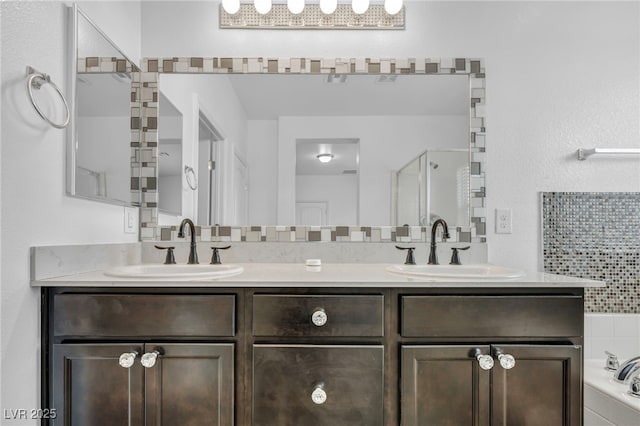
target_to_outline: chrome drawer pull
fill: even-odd
[[[126,352],[121,354],[119,358],[119,365],[124,368],[128,368],[132,367],[138,354],[139,353],[134,351],[132,352]]]
[[[324,383],[320,383],[315,386],[315,387],[311,395],[312,402],[318,405],[321,405],[325,403],[327,399],[327,395],[325,390],[324,389]]]
[[[314,325],[318,327],[322,327],[326,324],[328,320],[328,316],[323,308],[316,308],[313,312],[311,316],[311,320]]]
[[[491,356],[486,354],[482,354],[481,350],[480,349],[476,349],[473,354],[477,360],[481,369],[484,370],[488,370],[492,369],[494,365],[494,361],[492,357]]]

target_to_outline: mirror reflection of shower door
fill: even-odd
[[[218,142],[223,139],[220,134],[206,118],[201,112],[200,114],[198,156],[198,204],[197,224],[201,226],[209,226],[218,223],[219,211],[218,205],[217,176],[216,170],[218,165],[217,161],[218,155]]]

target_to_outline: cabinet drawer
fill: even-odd
[[[255,345],[253,352],[253,425],[298,426],[302,425],[333,426],[365,425],[370,426],[383,425],[383,366],[384,350],[382,346],[317,346],[299,345],[291,346]]]
[[[233,336],[235,332],[235,295],[138,295],[88,294],[59,294],[54,297],[54,335],[59,336],[82,336],[94,338],[117,337],[190,337]]]
[[[341,336],[370,337],[380,337],[384,335],[384,297],[380,295],[362,295],[352,296],[334,295],[255,295],[253,299],[253,335],[258,336],[277,336],[300,337],[304,336],[331,337]]]
[[[401,301],[401,335],[407,337],[467,337],[471,338],[486,337],[562,337],[581,336],[583,332],[583,299],[578,296],[402,296]]]

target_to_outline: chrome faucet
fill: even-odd
[[[196,247],[196,234],[195,227],[193,223],[190,219],[186,218],[181,221],[178,231],[178,238],[185,238],[184,229],[185,225],[189,225],[190,237],[191,237],[188,264],[199,264],[198,259]]]
[[[436,234],[438,226],[442,224],[443,230],[443,240],[450,238],[447,224],[444,219],[437,219],[433,224],[431,231],[431,238],[429,259],[428,260],[428,264],[437,265],[438,263],[436,251]]]
[[[635,374],[640,373],[640,356],[629,359],[622,364],[621,364],[614,374],[614,381],[621,383],[627,383]]]

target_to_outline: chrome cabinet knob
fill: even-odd
[[[503,368],[507,370],[511,369],[515,366],[516,362],[515,358],[511,355],[509,354],[505,354],[498,348],[495,349],[495,354],[498,359],[501,366]]]
[[[132,367],[138,354],[138,353],[134,351],[135,352],[126,352],[121,354],[119,358],[119,365],[124,368],[128,368]]]
[[[326,324],[328,320],[328,316],[323,308],[316,308],[313,312],[311,316],[311,320],[314,325],[318,327],[322,327]]]
[[[152,351],[154,352],[149,352],[142,355],[140,363],[146,368],[150,368],[153,367],[156,363],[159,354],[161,353],[157,350]]]
[[[484,370],[489,370],[493,368],[494,364],[494,360],[490,355],[486,354],[482,354],[481,350],[477,348],[474,352],[474,355],[478,362],[481,369]]]
[[[318,383],[320,384],[316,385],[311,395],[312,402],[317,405],[321,405],[325,403],[327,399],[327,395],[325,390],[324,389],[324,383]]]

